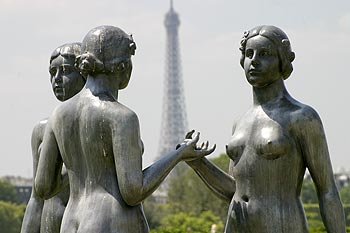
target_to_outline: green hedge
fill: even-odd
[[[325,228],[322,221],[321,214],[320,216],[319,204],[304,204],[304,208],[308,222],[310,233],[319,233],[326,232]],[[347,232],[350,232],[350,205],[348,204],[344,204],[346,205],[343,205],[346,218]]]
[[[217,232],[224,232],[224,223],[221,222],[218,216],[216,216],[210,211],[206,211],[197,216],[193,213],[183,213],[173,214],[166,216],[162,219],[162,224],[160,227],[151,230],[151,233],[189,233],[187,232],[196,233],[208,233],[211,229],[215,223]]]

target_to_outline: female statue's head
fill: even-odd
[[[100,74],[117,74],[119,81],[119,89],[125,88],[128,84],[132,69],[131,55],[135,55],[136,45],[131,35],[126,34],[125,32],[117,27],[111,26],[100,26],[91,30],[84,38],[82,44],[82,55],[77,60],[76,64],[81,72],[84,76]]]
[[[285,79],[289,77],[293,70],[292,63],[296,55],[292,51],[290,42],[286,34],[280,29],[274,26],[266,25],[262,25],[245,32],[243,37],[241,41],[241,45],[240,49],[242,54],[240,60],[240,64],[244,69],[244,62],[246,55],[246,47],[248,40],[252,38],[257,36],[261,36],[266,38],[272,42],[276,49],[279,60],[279,64],[281,76]]]
[[[50,60],[49,72],[51,77],[51,82],[53,91],[57,99],[64,101],[72,97],[76,94],[81,90],[85,83],[85,78],[80,74],[79,70],[75,67],[75,63],[76,57],[80,55],[81,51],[81,43],[68,43],[70,44],[65,44],[55,49],[51,55]]]

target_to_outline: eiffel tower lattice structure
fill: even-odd
[[[183,141],[185,135],[188,130],[184,91],[184,87],[182,77],[178,30],[180,23],[179,16],[174,10],[172,0],[170,8],[165,17],[164,25],[165,25],[167,35],[166,40],[166,55],[164,89],[161,129],[158,155],[158,159],[173,150],[177,144]]]

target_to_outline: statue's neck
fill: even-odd
[[[94,75],[94,76],[90,75],[87,77],[87,81],[85,87],[85,88],[90,90],[90,91],[94,96],[106,98],[111,98],[117,101],[118,99],[119,82],[117,77],[110,75],[103,74],[99,74],[98,75]]]
[[[264,87],[253,87],[253,99],[254,105],[262,105],[270,103],[273,103],[285,97],[289,96],[289,94],[286,89],[283,79],[280,79]]]

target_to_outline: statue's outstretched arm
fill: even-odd
[[[175,150],[164,156],[146,169],[142,170],[142,145],[139,130],[139,123],[136,114],[132,114],[127,117],[125,117],[127,122],[123,122],[118,128],[113,136],[113,150],[115,158],[116,171],[118,178],[118,182],[121,194],[125,202],[129,205],[133,206],[138,204],[151,194],[161,183],[179,161],[197,159],[213,152],[214,148],[206,149],[196,148],[196,144],[199,139],[199,133],[192,139],[187,139]]]
[[[197,174],[207,186],[211,190],[220,198],[229,202],[232,200],[236,188],[235,181],[232,176],[231,176],[222,170],[206,158],[200,158],[200,159],[187,162],[187,163]]]
[[[230,203],[236,190],[236,185],[235,181],[230,172],[228,174],[211,162],[205,158],[199,158],[201,159],[191,161],[187,163],[197,174],[207,186],[210,190],[214,192],[218,197]],[[230,164],[229,166],[231,171],[232,160],[230,160]],[[235,128],[235,124],[234,124],[232,132],[234,132]]]

